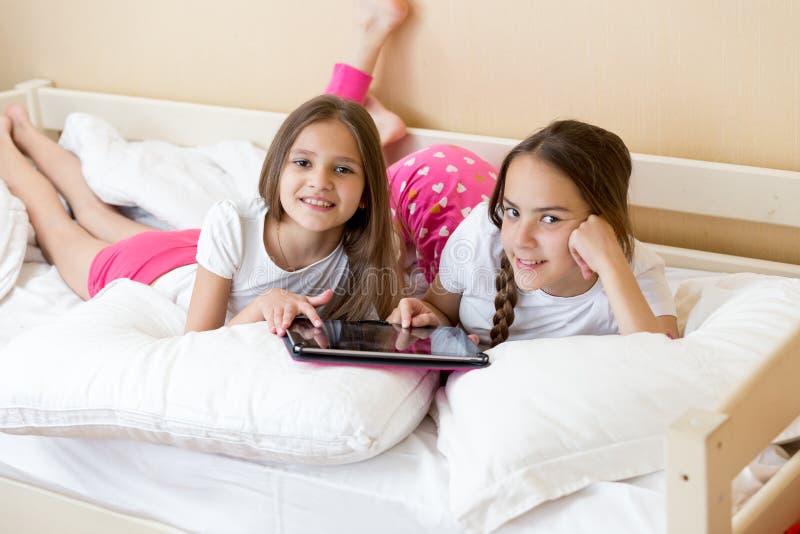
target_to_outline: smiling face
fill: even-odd
[[[284,212],[282,222],[292,222],[306,230],[329,234],[338,240],[346,223],[358,209],[365,189],[364,171],[357,143],[348,128],[339,120],[331,119],[311,123],[298,134],[288,153],[279,180],[279,199]]]
[[[509,165],[503,192],[501,236],[503,247],[513,269],[515,281],[519,289],[526,291],[541,289],[552,295],[565,297],[578,295],[589,289],[596,281],[583,279],[578,266],[569,252],[568,243],[571,232],[590,215],[590,208],[571,179],[556,168],[531,154],[517,156]]]

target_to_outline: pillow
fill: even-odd
[[[574,492],[596,481],[615,481],[664,469],[664,433],[670,423],[690,407],[713,407],[727,392],[800,325],[800,280],[736,276],[686,286],[701,294],[686,294],[679,289],[677,302],[700,301],[705,290],[737,289],[736,296],[725,295],[725,302],[715,310],[698,310],[707,316],[686,338],[673,341],[662,335],[643,333],[626,336],[587,336],[507,342],[489,351],[493,362],[490,368],[451,375],[445,386],[437,393],[433,411],[439,426],[438,447],[448,459],[450,470],[450,504],[456,519],[469,531],[490,531],[543,502]],[[691,308],[682,306],[692,323]]]
[[[117,280],[91,300],[77,306],[52,324],[30,329],[12,339],[0,352],[0,432],[57,436],[131,438],[254,459],[315,464],[339,464],[367,459],[393,446],[409,434],[425,416],[438,382],[438,373],[412,369],[387,369],[314,364],[292,361],[281,339],[267,332],[263,322],[182,335],[185,313],[150,287],[127,280]]]
[[[213,145],[194,147],[182,147],[159,141],[129,142],[123,139],[111,125],[99,118],[85,113],[72,113],[67,118],[59,143],[80,158],[84,177],[92,190],[105,202],[120,206],[141,208],[148,214],[136,219],[163,229],[199,227],[208,208],[217,201],[223,199],[238,200],[256,198],[260,170],[265,154],[263,150],[246,141],[227,141]]]
[[[11,194],[4,182],[0,178],[0,300],[13,288],[25,257],[29,233],[32,233],[24,205],[19,199]]]

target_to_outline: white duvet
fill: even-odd
[[[24,259],[29,238],[33,231],[29,223],[26,211],[21,201],[10,193],[4,182],[0,179],[0,300],[8,293],[14,285],[17,279]]]
[[[208,208],[217,201],[223,199],[237,200],[254,198],[258,195],[257,188],[258,179],[265,152],[251,143],[242,141],[229,141],[200,147],[179,147],[168,143],[156,141],[128,142],[121,137],[111,125],[96,117],[82,112],[68,115],[59,143],[80,158],[84,176],[92,189],[103,201],[114,205],[140,208],[159,222],[159,226],[177,229],[199,227]]]

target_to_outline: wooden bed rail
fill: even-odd
[[[794,227],[800,227],[800,211],[795,204],[800,196],[800,172],[779,170],[632,153],[633,167],[629,201],[635,206]],[[82,111],[97,115],[114,125],[125,139],[155,139],[193,146],[233,139],[249,140],[263,147],[274,135],[287,114],[254,110],[53,88],[48,80],[32,80],[16,85],[17,89],[26,93],[26,101],[36,124],[45,129],[61,130],[69,112]],[[476,152],[498,167],[504,155],[519,141],[512,139],[411,128],[407,137],[386,148],[387,159],[394,160],[414,150],[437,143],[459,144]]]
[[[672,534],[735,534],[781,533],[800,519],[800,458],[797,454],[732,518],[731,483],[733,478],[788,425],[800,414],[800,394],[797,387],[800,374],[800,327],[785,343],[752,373],[714,410],[690,410],[671,425],[667,438],[667,486],[668,532]]]
[[[29,93],[27,91],[20,89],[0,92],[0,112],[10,105],[16,104],[20,104],[30,109],[28,102],[28,97]]]

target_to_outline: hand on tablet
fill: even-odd
[[[300,295],[281,289],[270,289],[258,297],[246,307],[253,308],[252,312],[258,315],[260,320],[266,321],[269,331],[280,336],[285,335],[287,329],[297,315],[304,314],[316,326],[321,326],[322,322],[315,308],[329,302],[333,295],[333,291],[329,289],[316,296],[308,296]]]
[[[404,328],[426,326],[438,326],[442,324],[437,315],[425,301],[415,298],[403,298],[386,319],[386,322],[400,325]]]

